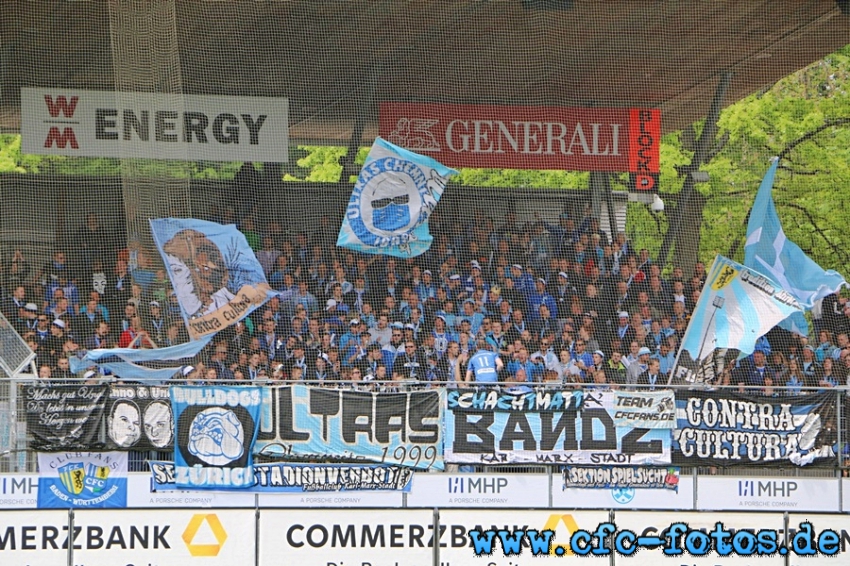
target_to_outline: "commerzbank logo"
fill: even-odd
[[[227,538],[227,534],[216,514],[194,514],[182,535],[182,538],[192,556],[201,557],[213,557],[218,555]],[[200,544],[194,542],[201,528],[205,522],[216,540],[216,544],[212,544],[208,543]]]
[[[579,528],[573,516],[568,514],[561,515],[559,514],[551,514],[543,527],[542,531],[549,530],[556,532],[555,540],[562,540],[567,542],[561,543],[553,542],[550,548],[550,554],[560,556],[573,554],[568,542],[572,536]],[[566,528],[566,536],[563,537],[557,532],[559,528]]]

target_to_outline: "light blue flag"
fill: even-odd
[[[441,164],[430,157],[422,156],[377,137],[372,147],[355,185],[337,241],[336,245],[366,253],[404,257],[415,257],[428,250],[432,242],[428,226],[428,219],[435,208],[450,177],[456,175],[456,171]]]
[[[791,294],[781,288],[763,274],[718,255],[710,270],[682,342],[682,350],[687,350],[697,363],[716,348],[733,348],[745,355],[752,353],[755,348],[756,340],[793,313],[802,311],[802,307]]]
[[[191,338],[195,339],[218,332],[242,319],[261,306],[277,293],[269,286],[262,268],[243,234],[233,225],[222,225],[202,220],[169,218],[150,220],[151,232],[165,264]]]
[[[194,365],[197,354],[210,342],[214,335],[210,334],[199,339],[182,344],[163,348],[149,349],[116,348],[110,349],[97,349],[81,352],[82,356],[73,356],[69,358],[71,371],[75,373],[97,366],[103,374],[108,373],[124,379],[149,383],[161,383],[169,380],[186,365]]]
[[[778,159],[774,159],[761,184],[751,212],[747,228],[747,235],[744,264],[764,274],[786,291],[792,295],[803,308],[811,309],[818,300],[838,291],[841,287],[847,285],[845,279],[834,270],[824,270],[810,258],[794,243],[786,238],[775,209],[774,201],[771,193],[778,165]],[[803,320],[799,316],[795,319],[797,325],[801,325]],[[786,327],[790,328],[790,322]]]

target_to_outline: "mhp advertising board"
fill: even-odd
[[[514,393],[485,389],[456,389],[448,391],[445,421],[445,461],[455,463],[498,464],[523,463],[548,464],[623,465],[663,465],[671,462],[671,428],[640,428],[626,422],[620,427],[615,420],[617,413],[615,393],[611,391],[541,389],[522,393]]]

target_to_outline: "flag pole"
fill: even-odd
[[[673,378],[676,374],[683,349],[683,345],[694,328],[690,320],[685,333],[682,337],[673,366],[668,377],[667,385],[671,385]],[[702,300],[705,293],[706,288],[713,279],[713,275],[717,265],[718,257],[717,255],[708,273],[700,295],[700,300]],[[716,313],[719,308],[715,302],[715,308],[711,316],[703,334],[701,342],[700,351],[698,354],[698,358],[700,357],[706,340],[711,323]],[[720,307],[724,299],[720,298],[721,300]],[[696,304],[693,309],[696,310]]]

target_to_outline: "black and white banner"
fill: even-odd
[[[30,449],[45,452],[100,449],[102,446],[97,437],[108,397],[108,385],[32,385],[24,388],[24,399],[28,432],[32,435]]]
[[[124,385],[110,386],[106,424],[107,448],[114,450],[161,451],[173,448],[173,440],[174,424],[168,387],[138,385],[134,386]]]
[[[837,393],[833,391],[803,396],[781,397],[750,396],[731,392],[685,392],[676,396],[677,428],[674,432],[674,462],[684,465],[699,466],[765,465],[774,466],[821,464],[835,465],[838,436]]]
[[[615,391],[541,389],[524,393],[510,393],[487,389],[455,389],[447,392],[447,409],[445,417],[446,461],[457,463],[497,464],[516,463],[606,465],[665,465],[671,462],[671,430],[663,428],[640,428],[623,421],[620,427],[615,421],[617,410]]]

